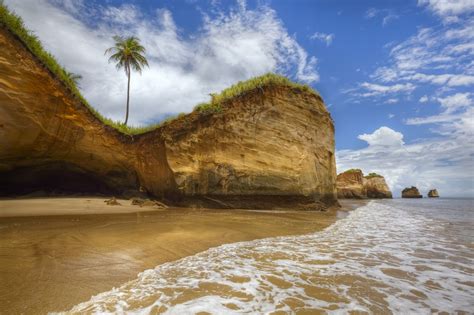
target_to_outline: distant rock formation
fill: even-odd
[[[338,194],[338,198],[343,199],[362,199],[371,198],[375,199],[386,198],[392,198],[392,194],[383,176],[375,173],[371,173],[364,177],[363,172],[359,169],[351,169],[339,174],[336,182]]]
[[[364,186],[366,190],[367,196],[368,198],[381,199],[392,199],[392,193],[389,188],[386,182],[384,177],[378,174],[374,173],[370,173],[370,174],[364,177]]]
[[[367,192],[364,186],[364,179],[363,172],[359,169],[351,169],[337,175],[336,185],[337,187],[337,194],[338,198],[343,199],[363,199],[367,198]]]
[[[422,198],[422,196],[419,191],[415,186],[413,186],[408,188],[403,189],[402,194],[402,198]]]
[[[428,197],[431,198],[438,198],[439,196],[437,189],[433,189],[428,192]]]

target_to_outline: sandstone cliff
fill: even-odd
[[[433,198],[438,198],[439,196],[437,189],[433,189],[428,192],[428,197]]]
[[[178,119],[163,127],[163,135],[165,136],[169,163],[175,174],[178,186],[188,198],[218,202],[221,206],[240,207],[283,207],[297,204],[314,208],[314,202],[328,204],[336,201],[335,186],[334,126],[331,118],[322,100],[316,93],[277,84],[268,84],[248,91],[221,104],[222,110],[215,112],[197,111]]]
[[[392,198],[392,194],[383,176],[373,173],[371,173],[364,177],[363,172],[359,169],[352,169],[337,175],[337,188],[338,198],[345,199],[362,199],[371,198],[375,199],[388,198]]]
[[[419,191],[416,187],[412,186],[413,187],[406,188],[402,190],[402,198],[422,198],[422,196]]]
[[[105,124],[46,67],[27,48],[16,36],[0,26],[0,193],[26,193],[37,190],[121,194],[139,190],[157,196],[183,200],[181,205],[198,204],[215,207],[271,208],[288,206],[315,209],[337,203],[335,185],[334,129],[332,120],[320,96],[306,88],[298,88],[291,84],[270,84],[257,86],[229,99],[221,100],[220,111],[196,111],[150,132],[133,136],[124,134]]]
[[[366,190],[367,196],[369,198],[385,198],[392,199],[392,193],[389,188],[383,176],[373,173],[372,173],[364,177],[364,186]]]
[[[364,186],[364,179],[363,172],[359,169],[352,169],[337,175],[337,192],[338,198],[345,199],[363,199],[367,198],[367,192]]]
[[[173,174],[167,162],[164,144],[159,130],[133,137],[123,134],[112,128],[105,125],[55,77],[27,49],[18,39],[0,25],[0,194],[19,193],[27,193],[37,190],[58,190],[70,192],[89,192],[115,194],[120,194],[141,189],[157,197],[174,195],[177,191]]]

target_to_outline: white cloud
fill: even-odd
[[[413,91],[416,87],[416,86],[410,83],[401,84],[387,85],[383,85],[365,82],[359,84],[366,92],[358,94],[359,96],[366,97],[380,96],[389,94],[394,93],[409,93]]]
[[[427,95],[423,95],[419,100],[420,103],[424,103],[428,102],[429,99]]]
[[[382,25],[385,26],[389,24],[391,22],[399,18],[399,15],[395,14],[392,10],[385,9],[381,9],[369,8],[365,13],[364,17],[367,19],[372,19],[378,16],[383,16],[382,21]]]
[[[473,138],[474,134],[474,101],[471,97],[472,93],[456,93],[443,97],[439,97],[435,99],[440,103],[443,110],[441,113],[435,115],[423,117],[414,117],[406,119],[406,124],[411,125],[424,125],[429,124],[436,125],[436,129],[432,129],[433,132],[448,138],[452,138],[452,141],[459,142],[461,146],[465,144],[465,149],[469,152],[473,152],[474,142]]]
[[[391,22],[399,18],[399,16],[395,14],[390,13],[384,17],[382,21],[382,25],[385,26],[389,24]]]
[[[459,15],[463,15],[468,14],[474,12],[474,1],[470,0],[418,0],[418,5],[422,6],[426,6],[432,11],[439,16],[443,18],[451,18],[455,17]]]
[[[456,93],[456,94],[448,96],[444,98],[439,98],[437,99],[445,110],[447,112],[445,113],[450,113],[462,108],[465,108],[474,105],[474,102],[472,98],[471,100],[471,93]]]
[[[379,11],[377,9],[373,8],[369,8],[366,12],[365,14],[365,18],[369,19],[373,18],[377,15]]]
[[[315,82],[319,80],[316,57],[309,55],[287,31],[275,11],[266,6],[259,6],[255,9],[247,9],[244,1],[229,11],[204,15],[201,27],[196,33],[183,36],[170,10],[158,9],[154,16],[146,16],[134,5],[111,6],[88,6],[85,1],[55,0],[7,0],[6,4],[24,18],[26,26],[35,32],[48,50],[69,70],[82,76],[81,87],[84,95],[100,112],[113,119],[123,120],[124,112],[126,77],[122,72],[117,72],[113,64],[108,64],[103,52],[113,44],[111,37],[116,34],[138,36],[147,50],[150,67],[144,70],[142,76],[132,72],[130,120],[132,124],[144,124],[158,120],[168,114],[190,111],[197,103],[208,100],[209,93],[218,91],[238,81],[271,71],[282,73],[304,82]],[[92,26],[86,22],[92,20]]]
[[[399,102],[399,99],[395,98],[392,98],[388,99],[384,102],[387,104],[395,104]]]
[[[403,134],[385,126],[382,126],[371,134],[363,134],[358,136],[358,139],[363,140],[367,142],[369,146],[400,146],[404,144],[403,138]]]
[[[317,40],[319,40],[326,43],[327,46],[330,46],[333,41],[335,37],[335,35],[333,34],[329,34],[325,33],[315,32],[314,34],[310,36],[310,39]]]
[[[390,119],[391,119],[395,117],[395,115],[391,113],[388,115],[389,120]]]

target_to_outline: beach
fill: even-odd
[[[25,313],[44,314],[48,312],[66,310],[98,293],[109,290],[137,277],[138,273],[164,263],[193,255],[219,245],[270,237],[306,234],[322,230],[336,221],[338,217],[347,215],[345,211],[314,212],[310,211],[266,211],[169,208],[160,210],[149,207],[132,206],[130,200],[117,200],[122,206],[107,206],[103,198],[77,197],[73,198],[44,198],[0,200],[0,272],[2,279],[0,302],[4,314]],[[343,210],[355,209],[361,202],[344,203]]]

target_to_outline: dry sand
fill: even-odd
[[[302,234],[320,230],[333,223],[342,212],[262,211],[170,208],[166,210],[155,210],[149,207],[132,206],[128,200],[118,200],[123,206],[107,206],[101,198],[82,198],[53,198],[0,200],[0,306],[2,314],[40,314],[68,309],[98,293],[108,290],[135,278],[138,273],[163,263],[191,255],[222,244],[274,236]],[[346,208],[357,207],[358,203],[345,204]]]

